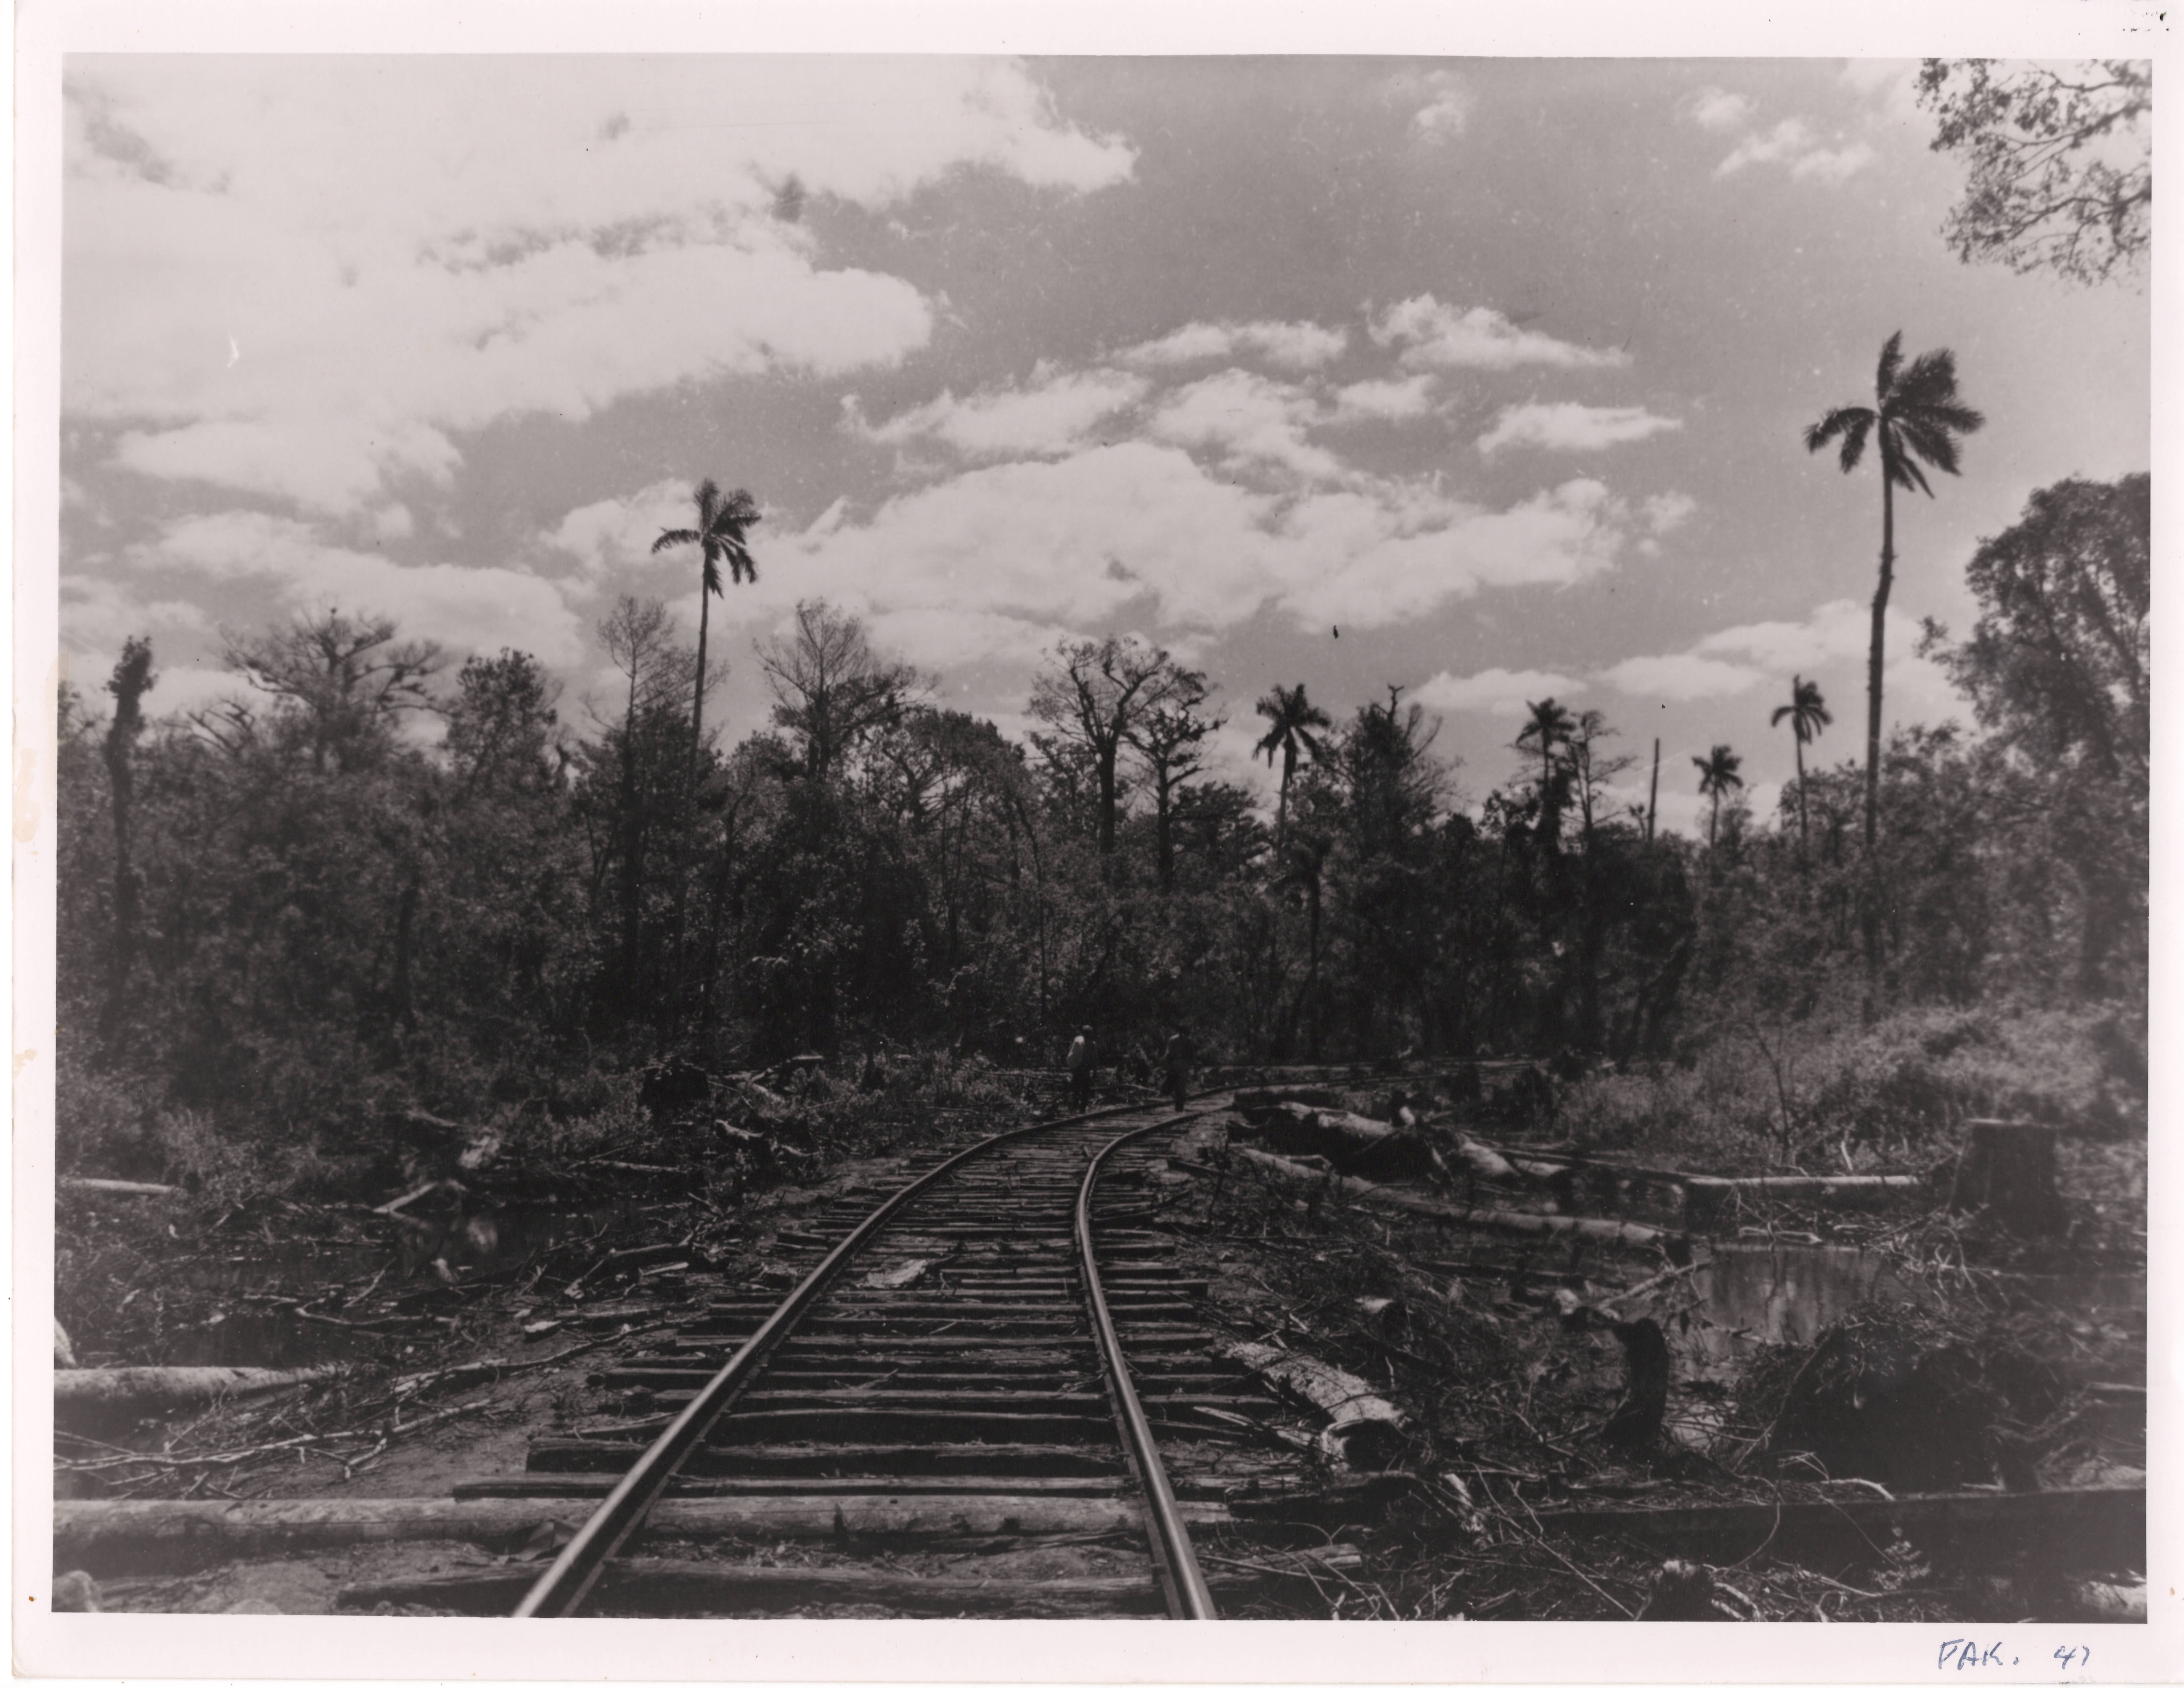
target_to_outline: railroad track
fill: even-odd
[[[401,1589],[354,1588],[352,1598],[529,1616],[644,1614],[695,1617],[790,1610],[813,1615],[1216,1616],[1222,1591],[1248,1597],[1266,1579],[1201,1568],[1193,1531],[1235,1540],[1237,1496],[1263,1498],[1300,1482],[1294,1442],[1269,1418],[1279,1405],[1247,1371],[1212,1354],[1201,1280],[1179,1274],[1157,1217],[1167,1199],[1144,1165],[1194,1112],[1126,1108],[1013,1129],[928,1163],[898,1190],[844,1204],[776,1237],[810,1268],[784,1297],[744,1288],[722,1295],[597,1377],[627,1416],[571,1435],[534,1438],[524,1474],[459,1485],[458,1503],[599,1498],[546,1570],[505,1568]]]

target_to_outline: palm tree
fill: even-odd
[[[1786,717],[1792,724],[1797,775],[1800,817],[1800,861],[1804,861],[1808,838],[1805,780],[1801,754],[1805,744],[1816,738],[1832,721],[1817,683],[1802,681],[1802,676],[1793,676],[1791,702],[1774,710],[1769,724],[1778,727]]]
[[[1287,802],[1301,749],[1310,752],[1316,760],[1324,755],[1324,744],[1315,734],[1315,729],[1326,730],[1333,725],[1325,712],[1307,701],[1304,683],[1287,688],[1277,683],[1271,693],[1256,702],[1256,712],[1270,721],[1270,730],[1255,748],[1255,755],[1264,755],[1272,767],[1278,752],[1283,763],[1278,809],[1278,841],[1285,837]]]
[[[1529,704],[1529,716],[1513,744],[1519,751],[1536,742],[1542,759],[1539,829],[1540,836],[1547,849],[1555,849],[1559,827],[1560,811],[1568,787],[1558,794],[1555,780],[1554,754],[1557,749],[1570,744],[1578,722],[1569,711],[1552,697]]]
[[[1713,803],[1709,833],[1709,849],[1713,849],[1716,844],[1720,805],[1723,796],[1731,790],[1741,788],[1744,783],[1740,775],[1741,760],[1726,744],[1716,744],[1707,757],[1692,757],[1692,762],[1701,772],[1700,788],[1702,795],[1711,796]]]
[[[761,519],[755,501],[747,491],[738,489],[723,498],[716,482],[708,476],[694,491],[699,524],[694,528],[664,529],[651,548],[654,555],[671,547],[695,544],[701,549],[702,568],[697,672],[694,690],[692,770],[692,789],[694,794],[703,753],[702,708],[705,688],[709,597],[724,595],[719,564],[726,558],[733,581],[756,580],[756,567],[745,543],[749,529]]]
[[[1542,757],[1542,803],[1552,781],[1553,752],[1557,746],[1568,743],[1576,721],[1568,711],[1552,697],[1527,705],[1531,715],[1514,743],[1520,748],[1536,741]]]
[[[1878,586],[1873,599],[1869,668],[1865,848],[1870,856],[1876,841],[1885,616],[1893,580],[1893,490],[1916,488],[1933,496],[1920,461],[1954,476],[1958,472],[1957,438],[1984,426],[1981,414],[1958,402],[1953,354],[1947,348],[1921,354],[1903,367],[1899,330],[1882,348],[1875,373],[1875,406],[1834,409],[1805,432],[1807,449],[1815,452],[1840,437],[1840,467],[1847,474],[1858,466],[1869,437],[1877,435],[1883,486],[1883,528]]]

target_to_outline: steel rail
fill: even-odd
[[[1151,1132],[1170,1128],[1196,1117],[1186,1111],[1122,1134],[1109,1141],[1093,1159],[1078,1195],[1075,1229],[1089,1309],[1128,1453],[1144,1490],[1154,1560],[1166,1578],[1171,1616],[1195,1621],[1217,1618],[1209,1588],[1195,1553],[1149,1424],[1132,1382],[1106,1298],[1093,1248],[1091,1202],[1100,1171],[1117,1148]]]
[[[1144,1103],[1120,1105],[1011,1128],[969,1145],[894,1194],[864,1219],[805,1277],[647,1449],[528,1591],[513,1615],[519,1618],[573,1616],[593,1587],[608,1562],[638,1530],[683,1463],[843,1267],[906,1203],[972,1159],[1017,1138],[1115,1115],[1144,1111]]]

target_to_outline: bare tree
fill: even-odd
[[[776,700],[772,719],[801,743],[807,777],[823,782],[842,758],[869,735],[895,723],[926,688],[927,682],[912,666],[884,658],[872,648],[861,620],[837,610],[823,599],[806,599],[797,604],[794,631],[759,648],[761,666]]]
[[[1176,795],[1185,783],[1204,771],[1204,739],[1224,724],[1225,717],[1201,713],[1209,690],[1206,676],[1199,671],[1178,670],[1173,699],[1143,714],[1126,732],[1127,740],[1138,755],[1152,784],[1155,798],[1157,884],[1163,892],[1173,883],[1173,816]]]
[[[325,772],[330,759],[344,769],[383,749],[396,715],[432,707],[429,682],[445,664],[440,647],[430,640],[397,641],[394,621],[376,616],[353,618],[331,609],[320,616],[298,617],[287,626],[246,638],[229,634],[224,655],[227,666],[291,708],[302,721],[315,772]]]
[[[1138,721],[1179,699],[1184,673],[1166,651],[1134,638],[1065,641],[1050,655],[1049,666],[1036,677],[1029,712],[1054,727],[1062,740],[1079,745],[1091,760],[1097,783],[1096,835],[1100,853],[1106,858],[1113,855],[1119,804],[1117,759],[1127,736]]]

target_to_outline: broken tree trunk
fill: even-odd
[[[2064,1230],[2067,1219],[2054,1182],[2054,1132],[2050,1127],[1995,1120],[1970,1121],[1966,1139],[1958,1158],[1949,1204],[1955,1209],[1986,1208],[2012,1232],[2026,1236],[2053,1234]]]
[[[1574,1235],[1638,1247],[1663,1242],[1671,1234],[1658,1228],[1631,1223],[1535,1213],[1520,1210],[1468,1207],[1413,1191],[1384,1187],[1361,1178],[1323,1173],[1277,1155],[1241,1147],[1231,1151],[1277,1174],[1303,1182],[1329,1185],[1352,1195],[1451,1223],[1529,1236]]]
[[[147,1415],[204,1406],[221,1398],[252,1396],[338,1376],[347,1368],[332,1365],[292,1370],[220,1367],[137,1367],[56,1372],[54,1380],[56,1417],[113,1414],[127,1412]]]
[[[1260,1343],[1231,1342],[1219,1345],[1217,1351],[1251,1368],[1280,1392],[1327,1415],[1329,1422],[1322,1434],[1322,1447],[1333,1458],[1357,1468],[1384,1468],[1396,1462],[1404,1454],[1406,1419],[1401,1410],[1377,1395],[1365,1380],[1306,1356]]]

